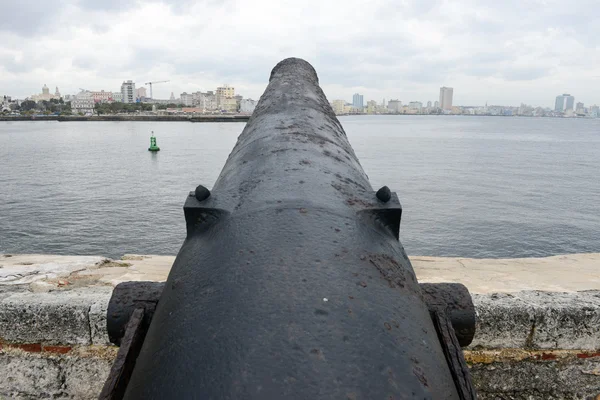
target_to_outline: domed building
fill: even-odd
[[[42,101],[44,100],[48,101],[52,99],[54,99],[58,100],[62,97],[57,86],[55,89],[55,93],[54,94],[50,94],[49,89],[46,85],[47,84],[44,84],[41,94],[31,95],[30,99],[36,102]]]

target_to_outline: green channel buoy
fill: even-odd
[[[156,136],[155,138],[154,133],[152,130],[152,134],[150,140],[150,146],[148,149],[148,151],[155,152],[160,151],[160,148],[157,146],[156,141]]]

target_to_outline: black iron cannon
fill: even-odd
[[[211,191],[201,186],[188,196],[184,208],[188,233],[165,284],[129,283],[116,287],[106,316],[112,341],[122,346],[100,398],[155,399],[469,399],[476,398],[460,348],[473,340],[475,316],[470,296],[464,286],[455,284],[419,285],[398,236],[402,209],[397,196],[386,187],[374,191],[325,95],[319,87],[317,74],[309,63],[293,58],[284,60],[274,67],[266,90],[233,149]]]

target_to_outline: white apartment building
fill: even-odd
[[[180,94],[180,100],[181,104],[186,105],[184,106],[190,107],[194,105],[194,98],[193,94],[189,94],[186,92],[184,92]]]
[[[0,111],[11,111],[10,106],[11,100],[11,96],[7,96],[5,95],[1,98],[0,99]]]
[[[423,108],[422,103],[417,101],[412,101],[414,102],[409,102],[409,106],[408,104],[409,109],[414,110],[419,110],[419,111]]]
[[[129,80],[128,81],[124,81],[121,86],[122,100],[123,103],[135,103],[136,101],[136,93],[135,84],[133,81]]]
[[[91,91],[83,91],[76,95],[75,95],[71,101],[71,108],[73,113],[76,114],[81,113],[85,115],[93,113],[95,103]]]
[[[253,113],[255,108],[257,104],[257,101],[250,99],[242,99],[240,103],[240,113],[251,114]]]
[[[213,111],[218,109],[217,103],[217,99],[215,95],[212,91],[208,91],[204,96],[203,101],[203,106],[204,110],[209,111]]]

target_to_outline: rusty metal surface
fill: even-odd
[[[140,308],[144,310],[144,324],[149,325],[164,287],[164,282],[159,282],[136,281],[132,282],[125,282],[118,284],[114,289],[107,310],[107,329],[109,338],[112,343],[119,346],[131,316],[136,309]]]
[[[449,367],[453,377],[460,400],[477,400],[477,395],[470,376],[470,372],[465,360],[462,350],[454,331],[451,321],[447,314],[442,311],[438,310],[432,312],[432,319],[446,358]]]
[[[376,194],[318,83],[314,68],[301,59],[286,59],[274,68],[267,88],[235,146],[209,196],[188,195],[184,208],[188,234],[170,273],[126,393],[127,399],[201,398],[226,399],[345,399],[349,398],[438,399],[459,399],[454,381],[408,257],[397,239],[402,209],[396,195],[383,190]]]
[[[426,303],[432,316],[434,312],[444,312],[451,322],[456,336],[461,346],[465,347],[471,344],[475,334],[476,326],[476,314],[475,307],[468,289],[464,285],[457,283],[421,283],[420,286]]]
[[[122,343],[107,379],[99,396],[99,400],[119,400],[123,398],[128,383],[133,370],[146,333],[146,324],[143,322],[145,313],[143,308],[138,308],[133,311],[127,324],[125,333],[122,339]]]

